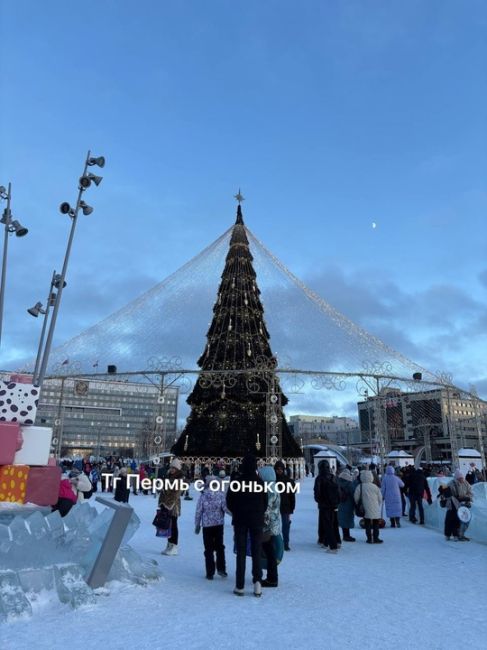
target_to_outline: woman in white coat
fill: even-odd
[[[367,540],[369,544],[375,543],[379,544],[383,542],[379,537],[379,520],[381,516],[382,497],[380,489],[373,483],[373,473],[369,470],[362,470],[360,473],[360,484],[356,487],[354,495],[355,502],[358,504],[361,499],[365,513],[364,517]]]

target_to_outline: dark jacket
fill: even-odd
[[[340,502],[339,488],[336,478],[331,472],[327,462],[322,460],[319,465],[319,473],[315,480],[314,487],[314,496],[319,508],[328,509],[336,509]]]
[[[232,526],[246,526],[250,528],[263,528],[264,524],[264,515],[268,506],[267,495],[264,491],[232,489],[232,483],[230,483],[226,498],[227,509],[232,513]],[[234,480],[235,482],[248,484],[257,485],[264,487],[264,483],[257,474],[257,469],[256,458],[250,455],[244,457],[239,474]]]
[[[419,468],[413,471],[410,475],[408,487],[409,489],[409,495],[412,497],[419,498],[423,497],[424,492],[426,492],[428,501],[432,501],[431,492],[426,478],[422,470]]]
[[[281,486],[277,489],[282,490],[280,494],[280,513],[290,515],[294,513],[296,501],[294,492],[288,492],[287,489],[288,484],[294,486],[295,484],[294,480],[287,476],[284,470],[282,474],[276,473],[276,477],[275,486]],[[285,469],[283,464],[281,461],[277,461],[274,466],[275,470],[279,468]]]

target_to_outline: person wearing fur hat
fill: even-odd
[[[182,463],[178,458],[174,458],[171,462],[165,481],[177,482],[179,484],[170,488],[166,484],[161,491],[158,500],[159,505],[164,507],[171,512],[171,535],[168,539],[166,549],[162,551],[163,555],[173,556],[178,555],[178,541],[179,537],[178,526],[178,518],[181,513],[181,499],[183,474],[182,469]]]
[[[219,488],[215,490],[210,488],[210,483],[221,485],[219,480],[209,474],[205,478],[205,486],[198,499],[195,516],[195,533],[199,534],[201,527],[203,528],[203,535],[206,576],[207,580],[213,580],[215,569],[220,577],[227,577],[225,557],[224,534],[224,521],[226,510],[225,491]],[[215,564],[215,553],[216,555],[216,567]]]
[[[460,506],[471,507],[473,499],[473,492],[470,484],[466,481],[462,472],[458,468],[454,474],[454,480],[449,483],[448,487],[450,494],[447,504],[448,511],[451,513],[449,517],[447,511],[447,516],[449,520],[449,528],[445,520],[445,536],[448,541],[452,533],[456,541],[470,541],[470,538],[465,536],[465,532],[468,527],[468,523],[461,522],[458,518],[457,511]]]
[[[280,495],[280,509],[282,533],[285,551],[290,551],[289,540],[291,520],[291,515],[294,513],[296,501],[294,492],[288,492],[287,488],[287,484],[294,485],[294,480],[288,477],[285,472],[285,466],[282,460],[277,460],[274,466],[276,477],[276,486],[281,486],[278,488],[283,490]]]
[[[379,544],[384,542],[379,537],[379,520],[381,516],[382,497],[380,489],[373,482],[374,478],[371,470],[362,470],[360,473],[360,484],[355,488],[354,499],[357,505],[361,499],[364,508],[365,514],[364,518],[365,522],[366,538],[366,542],[370,544],[374,543]]]
[[[248,485],[258,484],[263,487],[262,480],[257,475],[257,461],[255,456],[248,454],[243,458],[238,475],[235,475],[228,489],[226,499],[227,507],[232,515],[236,552],[236,585],[233,593],[239,596],[244,596],[247,538],[250,537],[250,541],[252,561],[252,573],[255,596],[261,596],[262,569],[261,564],[262,540],[265,513],[267,508],[267,496],[264,491],[260,492],[254,490],[232,489],[232,482]]]
[[[275,542],[274,538],[281,534],[281,514],[280,510],[281,496],[275,491],[276,479],[276,472],[272,466],[267,465],[260,468],[258,473],[263,482],[269,486],[269,490],[267,493],[267,508],[265,512],[264,519],[263,537],[262,548],[267,561],[267,576],[262,582],[262,587],[278,587],[278,579],[277,562],[275,550]]]

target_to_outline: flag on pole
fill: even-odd
[[[61,365],[68,365],[69,361],[68,357],[67,359],[64,360]]]
[[[98,360],[93,364],[93,368],[97,368],[98,366]]]

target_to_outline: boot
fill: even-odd
[[[391,518],[391,528],[395,528],[396,526],[396,520],[395,518]]]
[[[379,539],[379,525],[378,521],[374,520],[373,525],[373,542],[374,544],[378,544],[383,543],[383,540]]]
[[[346,542],[354,542],[356,541],[355,538],[350,535],[350,529],[348,528],[343,528],[343,541]]]
[[[396,524],[397,528],[401,528],[400,517],[396,517],[395,520],[396,518]]]
[[[163,550],[163,554],[169,556],[177,556],[178,554],[178,546],[168,542],[168,546],[164,552]]]
[[[261,597],[262,593],[261,583],[260,581],[256,581],[254,584],[254,596],[259,597]]]

